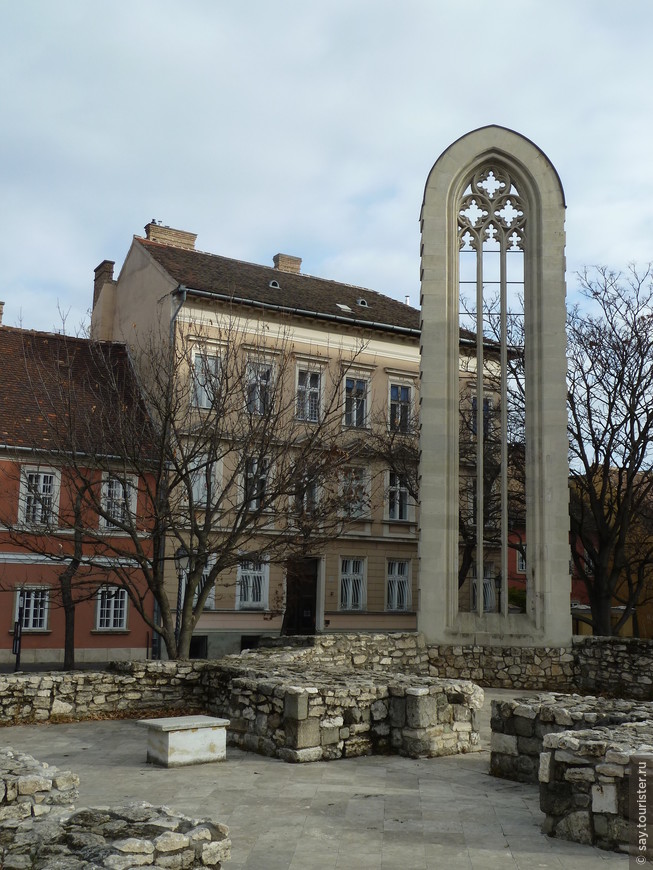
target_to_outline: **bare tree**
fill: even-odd
[[[568,319],[568,391],[571,492],[571,552],[576,571],[587,589],[591,608],[591,623],[595,634],[616,634],[635,611],[653,571],[653,536],[650,521],[653,486],[653,308],[653,288],[651,266],[642,272],[631,266],[625,274],[597,267],[579,276],[585,307],[572,309]],[[624,606],[618,620],[612,625],[612,609],[615,596]]]
[[[267,335],[244,335],[228,320],[218,332],[179,332],[173,346],[151,334],[134,352],[139,392],[134,394],[134,371],[128,365],[116,365],[115,344],[92,343],[89,370],[72,378],[72,367],[80,363],[72,347],[55,364],[45,358],[35,367],[41,415],[48,429],[49,447],[43,460],[65,465],[65,482],[78,509],[62,514],[52,526],[39,528],[40,541],[73,529],[83,555],[85,583],[110,569],[110,581],[125,588],[134,607],[149,626],[162,637],[170,658],[188,657],[192,632],[213,589],[224,589],[224,581],[243,560],[281,562],[308,555],[323,542],[341,534],[352,518],[350,506],[361,498],[357,482],[347,475],[348,464],[361,450],[360,434],[343,428],[343,374],[354,360],[313,357],[313,385],[295,385],[296,359],[289,334],[279,334],[271,345]],[[179,603],[170,583],[170,564],[182,549],[188,557]],[[69,559],[68,584],[76,585],[75,560]]]

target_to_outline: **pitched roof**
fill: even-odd
[[[279,307],[288,312],[377,329],[391,330],[397,329],[406,334],[420,335],[420,313],[417,309],[375,291],[300,273],[288,272],[269,267],[135,237],[135,242],[143,246],[174,280],[186,286],[190,292],[196,291],[247,304]],[[269,286],[273,281],[278,283],[279,287]]]
[[[126,346],[117,343],[97,342],[64,335],[0,326],[0,366],[3,374],[0,380],[0,446],[59,452],[70,449],[82,452],[111,452],[111,430],[107,425],[119,403],[123,408],[127,402],[134,408],[140,401]]]

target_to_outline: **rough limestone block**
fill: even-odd
[[[425,694],[412,694],[408,689],[406,699],[406,723],[409,728],[426,728],[436,723],[438,711],[436,697],[427,693]]]
[[[604,813],[616,815],[618,811],[617,790],[614,784],[601,783],[593,785],[591,789],[592,801],[592,813]]]
[[[284,761],[295,763],[302,763],[320,761],[323,757],[322,748],[319,746],[303,749],[294,749],[287,747],[281,748],[278,753],[279,758]]]
[[[501,734],[497,733],[492,733],[491,738],[491,751],[490,752],[518,756],[517,739],[516,735]]]
[[[320,730],[320,734],[321,744],[324,746],[338,743],[340,738],[340,729],[334,725],[330,727],[322,727]]]
[[[393,728],[401,728],[405,725],[406,717],[406,705],[405,698],[392,696],[390,699],[389,710],[389,715],[390,723]]]
[[[320,721],[316,718],[312,717],[301,720],[288,719],[285,724],[286,740],[287,746],[296,749],[306,749],[320,746]]]
[[[308,716],[308,694],[304,692],[293,692],[286,693],[284,700],[284,717],[297,720],[305,720]]]
[[[549,752],[542,752],[540,755],[538,778],[541,783],[549,783],[550,781],[552,761],[552,754]]]

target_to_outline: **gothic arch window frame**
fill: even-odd
[[[422,234],[422,389],[423,429],[435,442],[440,438],[457,459],[454,463],[442,453],[443,472],[428,457],[428,444],[422,444],[423,464],[422,528],[430,523],[444,527],[443,544],[421,535],[420,550],[423,572],[420,581],[421,622],[426,634],[486,630],[488,617],[495,616],[514,623],[515,634],[526,628],[525,619],[536,634],[546,631],[546,617],[554,597],[559,618],[564,597],[551,575],[563,564],[562,527],[552,514],[566,512],[566,470],[563,497],[560,492],[562,475],[560,461],[548,476],[549,452],[562,450],[566,464],[566,424],[561,441],[560,426],[564,410],[564,193],[557,173],[544,153],[525,137],[501,127],[490,127],[471,132],[451,145],[434,164],[427,180],[421,216]],[[485,614],[475,621],[474,614],[459,614],[457,603],[458,522],[453,510],[459,487],[459,436],[457,415],[459,366],[459,327],[457,315],[459,300],[459,253],[457,208],[472,177],[486,166],[498,167],[514,178],[528,217],[527,253],[524,258],[524,300],[526,368],[527,486],[526,538],[529,549],[529,575],[531,592],[524,620],[503,614]],[[543,416],[551,410],[558,426],[543,435]],[[566,621],[560,621],[559,637],[567,637]],[[431,615],[437,607],[443,611],[444,619]],[[544,561],[553,555],[551,570],[545,569]],[[433,387],[435,372],[439,373],[441,386]],[[426,347],[434,349],[424,363]]]

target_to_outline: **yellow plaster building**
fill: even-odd
[[[263,401],[280,346],[292,358],[286,376],[292,378],[294,415],[305,421],[317,420],[325,402],[337,401],[336,417],[344,439],[354,433],[364,438],[391,432],[407,436],[417,415],[420,341],[420,311],[374,291],[302,274],[300,258],[277,254],[272,267],[257,265],[195,250],[195,234],[151,223],[145,227],[145,237],[135,236],[117,279],[113,275],[114,263],[106,260],[96,268],[91,331],[95,339],[123,341],[136,353],[145,339],[173,337],[191,346],[191,367],[218,365],[227,342],[237,336],[243,353],[250,354],[245,376],[248,401]],[[418,512],[405,479],[363,450],[348,471],[356,479],[355,502],[348,505],[349,520],[337,537],[309,545],[302,559],[244,562],[218,578],[194,632],[191,654],[211,657],[256,644],[259,636],[279,634],[283,624],[288,633],[415,630],[419,583],[417,553]],[[270,539],[280,534],[287,516],[272,517],[263,532]],[[202,413],[202,383],[191,392],[192,413]],[[172,562],[169,567],[170,601],[174,601],[177,580]],[[193,372],[179,370],[178,378],[192,378]],[[286,595],[290,575],[296,594]]]

